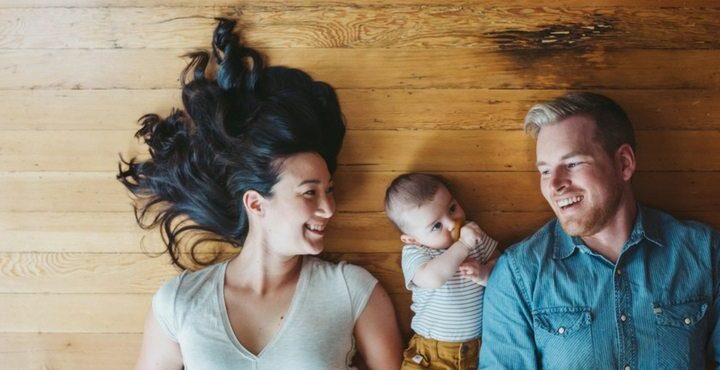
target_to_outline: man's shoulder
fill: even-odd
[[[679,219],[672,215],[664,211],[648,207],[643,207],[643,212],[646,219],[646,227],[650,229],[646,231],[650,237],[655,237],[659,239],[658,241],[664,244],[675,244],[681,240],[708,241],[712,238],[718,236],[718,231],[714,229],[709,225],[695,220],[691,220]]]
[[[544,225],[533,234],[507,248],[502,254],[501,258],[503,262],[511,264],[511,269],[517,272],[523,271],[531,273],[552,260],[553,253],[555,249],[555,245],[560,226],[555,217]]]
[[[552,256],[554,244],[556,238],[557,228],[560,227],[556,218],[553,218],[544,225],[533,234],[507,248],[503,253],[515,261],[519,261],[522,264],[537,262],[539,263]]]

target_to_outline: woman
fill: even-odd
[[[222,240],[243,250],[229,261],[214,264],[195,272],[185,272],[165,284],[156,294],[147,317],[137,369],[333,369],[350,369],[356,345],[370,369],[399,369],[402,347],[389,296],[369,273],[358,266],[326,262],[312,256],[322,252],[324,229],[335,211],[332,177],[345,130],[337,98],[332,86],[313,80],[303,71],[282,67],[266,67],[259,52],[241,45],[233,31],[235,21],[220,20],[213,37],[213,56],[218,66],[215,79],[206,77],[210,55],[197,51],[182,75],[184,111],[176,110],[166,119],[151,114],[141,118],[142,127],[137,134],[147,142],[152,158],[142,161],[131,159],[117,176],[135,197],[138,222],[143,228],[161,226],[168,252],[174,263],[184,269],[186,253],[181,253],[183,237],[204,235],[191,246],[189,257],[195,264],[204,262],[195,249],[203,240]]]

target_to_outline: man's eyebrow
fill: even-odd
[[[583,156],[588,155],[588,153],[584,151],[573,151],[561,157],[561,160],[564,160],[573,157],[579,156]]]
[[[578,156],[583,156],[588,155],[588,153],[583,151],[573,151],[562,156],[560,160],[566,160],[566,159]],[[536,167],[543,166],[543,165],[547,165],[549,164],[543,161],[539,161],[537,162],[536,163]]]

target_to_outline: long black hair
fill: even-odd
[[[314,80],[302,70],[278,66],[267,66],[259,52],[242,44],[234,32],[235,20],[220,19],[213,35],[212,54],[202,50],[188,54],[191,59],[181,75],[183,109],[174,109],[165,119],[156,114],[147,114],[140,118],[141,127],[135,135],[148,145],[150,158],[142,161],[136,157],[125,160],[121,157],[117,179],[133,194],[136,221],[144,230],[160,226],[166,249],[175,265],[184,269],[188,267],[181,258],[182,252],[188,252],[193,265],[209,265],[217,259],[197,258],[196,248],[205,241],[223,241],[237,247],[243,244],[248,231],[248,218],[242,203],[242,195],[249,190],[254,190],[265,196],[271,196],[271,189],[279,179],[278,159],[304,152],[315,152],[323,157],[330,172],[334,172],[345,131],[344,121],[334,89],[329,84]],[[183,237],[201,235],[184,251]],[[214,77],[209,66],[212,59],[217,65]]]

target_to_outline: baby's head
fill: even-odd
[[[406,244],[427,246],[431,248],[442,249],[448,248],[456,241],[459,230],[465,219],[465,212],[449,191],[443,179],[440,176],[416,173],[408,173],[394,179],[386,191],[385,202],[385,212],[401,233],[401,240]]]

